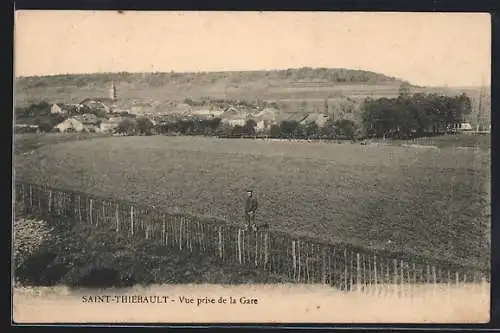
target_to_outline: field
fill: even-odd
[[[258,221],[268,223],[273,228],[328,241],[340,241],[368,247],[415,253],[482,267],[489,266],[489,180],[490,150],[471,151],[448,148],[433,150],[392,146],[366,146],[350,144],[305,144],[251,140],[222,140],[193,137],[172,137],[154,136],[93,139],[42,146],[28,155],[18,155],[15,160],[16,176],[27,180],[116,197],[143,203],[223,218],[232,223],[241,223],[246,188],[254,188],[260,201]]]
[[[29,153],[42,146],[65,142],[68,142],[93,138],[106,137],[110,135],[91,133],[65,133],[64,135],[52,133],[44,133],[40,134],[30,133],[25,133],[21,134],[14,134],[14,155]]]

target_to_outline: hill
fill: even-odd
[[[149,98],[162,102],[169,100],[181,101],[186,98],[198,99],[203,97],[241,99],[267,99],[280,100],[290,98],[296,99],[333,97],[346,89],[351,90],[355,93],[365,90],[386,92],[391,91],[407,81],[368,71],[346,69],[308,68],[282,70],[181,73],[172,72],[166,73],[110,73],[76,74],[28,77],[20,77],[16,79],[16,103],[20,104],[29,103],[33,99],[45,98],[57,101],[62,99],[75,102],[85,97],[106,96],[111,82],[115,82],[120,98]]]

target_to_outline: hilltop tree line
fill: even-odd
[[[152,87],[158,87],[167,84],[171,81],[195,84],[211,84],[221,81],[232,83],[247,81],[268,80],[305,81],[309,80],[338,83],[366,83],[370,84],[401,83],[399,79],[370,71],[356,70],[341,68],[318,68],[304,67],[279,70],[242,71],[220,72],[179,72],[131,73],[124,72],[116,73],[98,73],[92,74],[39,76],[21,77],[16,79],[16,85],[24,89],[37,88],[43,88],[49,86],[69,86],[83,87],[93,84],[106,84],[110,82],[143,83]]]

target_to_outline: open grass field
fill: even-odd
[[[363,146],[355,144],[306,144],[249,140],[222,140],[194,137],[118,137],[77,141],[43,146],[29,154],[15,157],[16,176],[26,180],[79,190],[204,215],[211,215],[226,219],[232,223],[242,223],[246,188],[254,188],[260,201],[258,223],[267,222],[273,228],[328,241],[340,241],[368,247],[415,253],[482,267],[489,267],[489,210],[490,150],[471,151],[448,148],[436,150],[390,146]]]
[[[94,138],[101,138],[108,137],[109,135],[98,133],[66,133],[62,134],[56,133],[43,133],[39,134],[31,133],[25,133],[21,134],[15,134],[13,138],[13,142],[14,152],[15,155],[22,154],[28,154],[37,149],[43,146],[48,145],[65,142],[69,142],[73,141],[89,139]]]

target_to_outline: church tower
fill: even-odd
[[[112,84],[109,90],[109,98],[114,101],[118,100],[117,99],[117,96],[116,87],[113,81]]]

